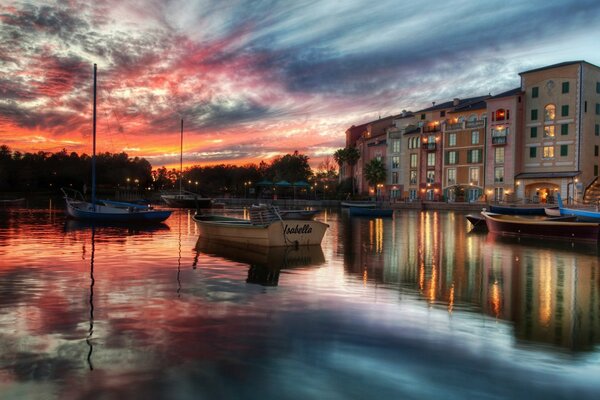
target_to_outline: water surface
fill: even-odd
[[[563,242],[509,239],[471,232],[463,213],[400,211],[391,219],[350,218],[345,211],[325,210],[318,218],[331,225],[320,248],[261,251],[241,251],[201,239],[188,211],[177,211],[162,225],[139,228],[107,226],[96,227],[65,220],[61,209],[50,208],[0,210],[0,398],[10,399],[166,398],[170,399],[225,398],[297,399],[434,398],[598,398],[600,394],[600,280],[597,247]]]

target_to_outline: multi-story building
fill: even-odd
[[[516,200],[515,176],[519,165],[521,165],[522,152],[516,150],[522,148],[523,144],[521,127],[523,122],[523,93],[519,87],[494,96],[487,99],[487,122],[485,156],[485,188],[487,199],[496,202],[511,200]]]
[[[407,131],[416,131],[416,127],[414,124],[414,115],[410,112],[404,110],[401,114],[393,120],[393,126],[387,129],[387,162],[386,169],[387,173],[385,190],[389,197],[392,201],[406,197],[405,191],[406,183],[409,182],[407,174],[409,164],[407,161],[409,144],[405,135]],[[415,174],[414,181],[414,185],[416,185],[417,178]],[[417,149],[418,147],[418,138],[417,140]]]
[[[484,177],[484,154],[486,121],[487,117],[485,99],[490,96],[484,96],[461,100],[454,98],[453,109],[446,113],[446,120],[443,125],[443,139],[444,155],[442,188],[445,198],[450,201],[461,200],[475,201],[480,198],[483,193]]]
[[[523,134],[523,147],[516,151],[521,151],[523,156],[519,171],[515,177],[519,197],[536,202],[544,202],[552,200],[558,191],[565,197],[581,200],[584,190],[596,181],[598,175],[600,136],[600,68],[584,61],[575,61],[557,64],[520,73],[521,79],[521,89],[525,94]]]
[[[500,94],[453,100],[418,111],[413,115],[402,115],[384,118],[351,128],[346,131],[346,145],[360,150],[360,159],[354,170],[359,192],[364,194],[430,200],[474,200],[482,198],[483,193],[488,201],[524,201],[541,202],[552,201],[559,191],[566,198],[582,200],[584,192],[600,192],[598,179],[600,160],[600,68],[584,61],[573,61],[522,72],[520,87]],[[379,188],[369,187],[364,175],[364,167],[373,157],[384,160],[388,174],[386,185]]]

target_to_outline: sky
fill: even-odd
[[[91,154],[93,63],[98,65],[97,152],[126,152],[131,157],[145,157],[154,167],[179,165],[180,151],[180,120],[184,121],[184,163],[204,165],[257,163],[296,151],[308,156],[313,167],[345,145],[345,129],[406,110],[413,111],[454,98],[495,94],[520,86],[519,72],[564,61],[583,60],[600,66],[600,3],[596,0],[488,0],[435,1],[373,0],[102,0],[18,1],[0,0],[0,142],[15,151],[28,152],[65,150]]]

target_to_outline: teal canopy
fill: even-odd
[[[291,185],[288,181],[282,180],[280,181],[275,183],[275,186],[284,187],[290,187]]]
[[[268,180],[264,180],[262,181],[261,181],[255,184],[258,186],[270,186],[274,183]]]
[[[293,186],[298,187],[310,187],[310,184],[304,181],[298,181],[293,183]]]

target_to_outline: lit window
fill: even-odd
[[[554,158],[554,146],[544,146],[543,149],[543,158]]]
[[[545,119],[545,121],[552,121],[555,119],[556,115],[556,107],[552,104],[550,104],[546,106],[544,110],[545,114],[544,113]]]
[[[494,172],[494,182],[497,183],[502,183],[504,180],[504,167],[495,167]]]
[[[470,168],[469,171],[469,180],[471,184],[477,185],[479,182],[479,168]]]
[[[400,157],[396,156],[393,156],[392,159],[392,169],[398,169],[399,167],[400,161]]]
[[[427,173],[427,183],[434,183],[435,181],[435,171],[431,170],[428,170]]]
[[[415,185],[417,182],[417,171],[415,170],[411,170],[410,173],[410,184]]]
[[[434,153],[428,153],[427,156],[427,166],[435,166],[435,158],[436,154]]]
[[[544,127],[544,137],[554,137],[555,135],[555,126],[553,125],[549,125]]]
[[[495,113],[495,120],[498,121],[502,121],[506,119],[506,111],[503,109],[498,109]]]
[[[411,154],[410,157],[410,167],[412,168],[416,168],[417,166],[417,154]]]

